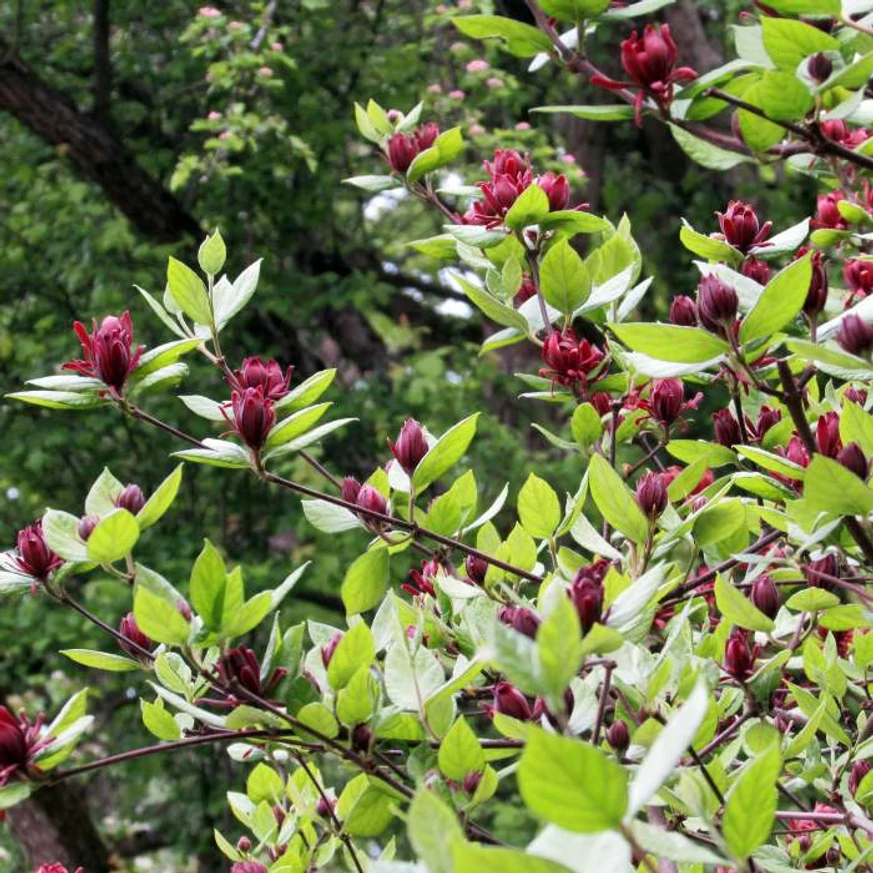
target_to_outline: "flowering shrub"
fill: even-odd
[[[275,587],[247,597],[243,575],[207,540],[181,588],[137,559],[138,540],[171,509],[183,476],[181,463],[150,496],[104,471],[75,513],[53,508],[19,534],[17,547],[3,555],[0,586],[76,612],[106,632],[106,651],[67,649],[62,654],[89,669],[142,672],[142,724],[159,742],[99,760],[68,762],[90,721],[82,691],[50,722],[0,709],[0,804],[8,808],[42,784],[190,746],[224,743],[246,789],[227,793],[238,828],[214,837],[232,873],[294,873],[315,869],[467,871],[867,869],[873,846],[869,668],[873,658],[870,600],[873,424],[866,387],[873,373],[873,313],[867,252],[873,215],[871,138],[852,119],[866,116],[865,86],[873,67],[873,37],[868,24],[812,3],[775,0],[742,29],[740,60],[701,75],[681,65],[668,26],[647,25],[621,45],[622,82],[592,67],[578,36],[665,4],[655,0],[612,8],[597,0],[530,1],[537,28],[489,15],[454,19],[468,36],[501,38],[515,56],[545,55],[618,94],[623,103],[563,109],[601,120],[660,118],[693,158],[722,169],[752,156],[782,161],[821,184],[815,219],[776,229],[753,205],[733,200],[703,229],[682,225],[678,239],[699,260],[695,294],[675,294],[667,323],[633,318],[650,288],[627,216],[616,223],[574,204],[568,180],[507,149],[488,159],[471,197],[438,191],[439,173],[465,149],[460,131],[371,103],[356,107],[358,124],[389,172],[348,180],[368,192],[401,188],[444,217],[444,234],[411,245],[459,264],[451,280],[498,330],[485,339],[484,353],[529,342],[542,360],[518,375],[527,399],[560,411],[564,429],[540,433],[580,462],[574,481],[549,483],[534,472],[487,503],[472,470],[460,471],[477,429],[477,411],[440,434],[406,419],[365,482],[326,469],[306,450],[352,420],[328,418],[331,369],[295,383],[293,368],[249,355],[233,370],[219,334],[256,292],[259,262],[230,279],[222,236],[212,233],[198,250],[199,271],[171,258],[163,298],[140,292],[174,339],[151,350],[136,346],[130,315],[107,316],[89,332],[76,323],[84,355],[12,397],[49,409],[101,409],[176,437],[178,460],[253,475],[267,488],[299,495],[312,526],[362,544],[341,585],[345,625],[283,623],[278,609],[307,567],[298,567]],[[189,434],[147,410],[152,392],[175,392],[196,352],[218,371],[216,396],[178,395],[204,422],[201,434]],[[131,590],[131,611],[119,619],[89,613],[76,592],[91,574],[109,575]],[[493,833],[488,811],[498,794],[538,823],[528,845],[505,843]],[[704,393],[721,389],[731,402],[712,417],[712,439],[688,438]],[[320,491],[282,475],[288,458],[299,455],[325,478]],[[737,113],[730,135],[704,124],[725,108]],[[262,652],[245,645],[245,636],[267,624],[270,638]],[[397,572],[406,552],[422,562],[404,578]]]

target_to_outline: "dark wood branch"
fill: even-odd
[[[93,116],[108,124],[111,100],[112,82],[112,69],[110,53],[110,0],[94,0],[93,48],[94,56],[93,91],[94,97]]]
[[[139,165],[134,155],[95,117],[81,113],[67,96],[47,83],[18,56],[0,33],[0,110],[7,110],[35,134],[67,156],[81,174],[101,187],[110,201],[146,236],[156,242],[173,242],[186,237],[199,241],[202,232],[198,222],[166,188]]]

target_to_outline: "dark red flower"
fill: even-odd
[[[606,732],[606,740],[611,747],[620,754],[623,754],[628,748],[630,744],[630,734],[627,725],[624,721],[618,720],[612,723]]]
[[[429,148],[433,145],[440,133],[440,127],[434,122],[426,122],[417,128],[413,135],[419,151],[423,151]]]
[[[731,677],[740,682],[744,682],[750,678],[754,671],[754,663],[757,656],[758,647],[750,647],[748,635],[745,631],[737,628],[732,631],[726,646],[724,660],[724,669]]]
[[[819,416],[815,431],[815,439],[819,453],[830,458],[835,458],[842,446],[839,429],[839,415],[835,412],[829,412]]]
[[[869,464],[865,454],[857,442],[851,442],[840,450],[836,456],[836,460],[843,466],[852,472],[862,480],[866,480],[869,473]]]
[[[608,568],[607,561],[600,560],[591,565],[585,565],[578,570],[576,575],[568,590],[568,595],[576,608],[583,634],[587,633],[594,625],[602,620],[604,596],[603,579]]]
[[[715,441],[720,444],[729,448],[743,443],[743,439],[739,423],[732,413],[727,408],[723,408],[716,411],[712,417]]]
[[[848,788],[850,793],[853,797],[857,794],[858,788],[866,775],[871,771],[871,764],[869,760],[865,759],[861,759],[854,762],[848,778]]]
[[[851,294],[850,300],[856,297],[864,298],[873,293],[873,260],[851,259],[845,262],[843,269],[843,276]]]
[[[657,471],[651,471],[646,473],[638,480],[635,492],[636,502],[645,515],[652,521],[661,515],[666,507],[668,502],[667,490],[661,473]]]
[[[237,862],[232,865],[229,873],[268,873],[268,868],[259,862],[250,860],[248,861]]]
[[[869,325],[859,316],[855,314],[846,314],[841,320],[836,335],[836,339],[839,345],[850,354],[869,357],[873,349],[873,326]]]
[[[81,517],[77,526],[77,534],[85,543],[87,541],[100,520],[99,516],[93,515],[86,515]]]
[[[807,66],[807,71],[810,77],[819,84],[825,81],[830,77],[833,70],[833,64],[830,58],[821,51],[808,59]]]
[[[772,228],[772,221],[767,221],[762,226],[754,208],[749,204],[739,201],[730,201],[724,213],[716,213],[722,233],[726,242],[736,248],[744,254],[748,254],[751,248],[761,245],[769,235]]]
[[[141,659],[145,657],[143,651],[150,652],[155,647],[155,643],[140,629],[135,620],[133,613],[129,612],[122,619],[119,626],[119,632],[123,639],[119,641],[119,645],[127,654],[136,659]]]
[[[395,442],[388,441],[389,446],[400,467],[411,477],[415,469],[427,453],[429,448],[424,431],[419,422],[413,419],[406,419]]]
[[[774,619],[778,612],[781,600],[778,589],[769,574],[762,574],[752,585],[750,593],[750,600],[756,608],[770,618]]]
[[[465,563],[465,568],[468,580],[478,585],[484,584],[485,579],[489,565],[485,559],[472,554],[467,556]]]
[[[782,419],[782,414],[780,410],[764,405],[759,410],[756,422],[753,428],[756,441],[760,442],[764,437],[766,433]]]
[[[44,719],[41,714],[31,722],[22,711],[16,718],[5,706],[0,706],[0,787],[4,786],[18,775],[25,776],[37,752],[49,745],[54,739],[41,739],[40,735]]]
[[[231,422],[235,431],[246,445],[254,451],[258,451],[262,448],[275,421],[276,416],[272,401],[265,397],[262,386],[257,388],[246,388],[232,392],[231,406],[233,411],[233,418]]]
[[[498,609],[497,617],[499,621],[531,639],[535,639],[540,623],[540,619],[533,610],[525,607],[507,605],[503,605]]]
[[[45,539],[41,518],[19,532],[17,538],[17,549],[18,555],[14,562],[23,573],[40,581],[46,581],[51,572],[63,564],[63,560],[48,547]]]
[[[823,255],[821,251],[815,251],[811,257],[812,274],[808,293],[803,306],[803,312],[812,319],[825,308],[828,297],[829,285],[827,269],[823,261]],[[802,257],[805,252],[799,250],[798,257]]]
[[[337,648],[343,637],[342,633],[337,632],[333,635],[325,646],[321,647],[321,657],[323,666],[327,669]]]
[[[840,566],[838,558],[834,553],[830,552],[817,559],[806,564],[802,568],[808,584],[812,587],[819,587],[832,590],[835,584],[832,580],[840,578]]]
[[[127,484],[115,500],[116,507],[124,509],[135,515],[143,508],[146,502],[146,498],[141,488],[135,484]]]
[[[747,257],[744,261],[741,268],[741,274],[765,286],[771,277],[771,269],[765,262],[753,257]]]
[[[837,203],[847,198],[843,191],[835,191],[817,196],[817,211],[816,218],[811,223],[812,227],[844,230],[849,226],[840,213]]]
[[[387,514],[388,504],[384,496],[373,486],[369,484],[365,484],[360,489],[355,502],[360,509],[371,512],[383,514]],[[363,521],[369,522],[368,518],[364,516]]]
[[[491,181],[478,183],[483,198],[475,201],[463,218],[465,223],[493,228],[500,226],[509,210],[523,191],[532,183],[533,178],[529,170],[521,176],[513,176],[505,174],[494,177]]]
[[[343,479],[341,486],[341,496],[344,501],[351,503],[356,503],[358,497],[361,490],[361,484],[357,479],[351,476],[348,476]]]
[[[410,569],[409,580],[401,585],[402,589],[414,597],[424,595],[435,596],[436,592],[433,582],[438,575],[445,572],[441,564],[433,559],[422,560],[420,569]]]
[[[604,353],[586,339],[579,340],[571,327],[562,332],[554,331],[547,337],[542,350],[542,358],[546,366],[539,371],[540,376],[550,378],[555,382],[568,387],[581,383],[582,388],[586,391],[589,377],[599,369],[604,360]]]
[[[841,120],[831,120],[821,123],[820,128],[822,133],[826,138],[836,142],[848,148],[853,149],[862,144],[870,137],[871,132],[863,128],[850,128],[846,122]]]
[[[294,369],[293,366],[289,366],[284,373],[278,363],[273,359],[265,363],[259,356],[244,358],[240,369],[234,371],[236,385],[232,386],[240,389],[255,388],[262,388],[264,397],[274,402],[279,400],[288,393]]]
[[[568,180],[565,175],[552,172],[546,172],[537,179],[537,184],[547,195],[549,202],[551,211],[558,211],[566,209],[569,203],[570,192]]]
[[[229,686],[231,692],[227,700],[232,706],[238,702],[234,692],[242,691],[264,699],[272,692],[288,672],[283,668],[274,669],[266,681],[262,681],[261,666],[255,653],[249,648],[241,646],[229,650],[219,658],[216,668],[223,683]]]
[[[99,378],[116,393],[121,393],[125,383],[130,375],[137,367],[145,346],[134,347],[134,334],[132,322],[129,312],[125,311],[120,317],[106,316],[98,326],[95,318],[90,335],[82,322],[75,322],[74,329],[82,345],[83,359],[68,362],[63,365],[63,369],[73,370],[84,376]]]
[[[405,174],[419,152],[419,148],[414,138],[402,133],[396,133],[388,140],[388,160],[392,170],[398,173]]]
[[[686,295],[678,295],[673,300],[669,312],[669,319],[671,323],[681,326],[697,326],[698,322],[696,303],[692,298]]]
[[[713,275],[707,275],[701,281],[698,288],[697,310],[700,322],[702,326],[714,333],[725,336],[728,329],[732,329],[739,308],[739,301],[736,291]]]
[[[532,716],[530,705],[526,697],[516,688],[507,682],[499,682],[493,687],[493,711],[523,721],[530,721]]]
[[[629,38],[621,43],[621,62],[630,82],[619,82],[598,74],[592,77],[592,83],[614,91],[636,86],[640,89],[634,101],[636,122],[639,126],[642,106],[646,97],[651,97],[661,110],[667,110],[673,98],[674,82],[694,80],[698,75],[696,71],[688,67],[676,67],[678,51],[667,24],[660,25],[647,24],[641,37],[635,29]]]

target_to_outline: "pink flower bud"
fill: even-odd
[[[363,510],[383,514],[387,514],[387,502],[384,496],[375,488],[371,485],[367,484],[361,488],[356,501],[357,506]]]
[[[750,593],[750,600],[757,609],[771,619],[775,618],[780,606],[781,599],[777,588],[769,574],[765,574],[756,579],[752,585]]]
[[[355,477],[348,476],[343,479],[341,486],[341,496],[344,501],[351,503],[356,503],[361,489],[361,484]]]
[[[595,565],[581,567],[568,591],[568,595],[576,608],[583,634],[587,633],[595,624],[601,621],[602,617],[604,594],[602,579],[604,574]]]
[[[122,491],[115,500],[115,505],[119,508],[124,509],[135,515],[142,509],[146,502],[145,496],[141,488],[135,484],[128,484]]]
[[[824,309],[828,298],[829,284],[827,270],[823,262],[823,256],[821,251],[815,251],[811,257],[812,274],[808,293],[803,306],[804,313],[812,319]]]
[[[257,388],[246,388],[232,392],[233,425],[236,432],[247,446],[255,451],[259,451],[263,446],[276,418],[272,401],[265,397],[262,386]]]
[[[731,327],[737,314],[739,301],[736,291],[713,275],[708,275],[702,279],[699,285],[697,305],[699,319],[704,328],[714,333],[725,335],[727,328]]]
[[[356,751],[367,751],[372,743],[373,735],[369,726],[365,724],[358,724],[352,731],[352,748]]]
[[[850,794],[854,797],[857,793],[859,787],[864,778],[871,771],[871,765],[870,761],[866,759],[854,761],[848,780],[848,787]]]
[[[388,161],[393,171],[404,175],[417,155],[419,150],[415,140],[411,137],[402,133],[396,133],[388,140]]]
[[[651,520],[658,518],[667,506],[668,500],[667,490],[662,477],[658,471],[650,471],[642,476],[637,483],[635,494],[637,503],[645,515]]]
[[[470,796],[474,795],[480,783],[481,783],[482,773],[477,771],[470,771],[465,776],[462,783],[462,789],[466,794]]]
[[[535,638],[540,623],[540,619],[533,610],[525,607],[507,605],[503,605],[498,609],[497,617],[499,621],[531,639]]]
[[[869,357],[873,351],[873,326],[869,325],[859,316],[855,314],[846,314],[841,320],[836,336],[837,343],[846,351],[852,354],[864,357]]]
[[[762,285],[766,285],[770,278],[771,274],[771,269],[766,263],[753,257],[747,257],[744,261],[741,268],[741,274]]]
[[[422,427],[415,419],[407,419],[403,425],[395,443],[388,440],[389,446],[400,467],[411,477],[418,465],[427,453],[429,447]]]
[[[138,659],[144,658],[143,650],[149,652],[155,647],[155,643],[140,629],[135,620],[133,613],[129,612],[122,619],[119,626],[119,633],[124,639],[118,643],[122,649],[133,658]]]
[[[730,448],[736,445],[742,444],[743,440],[739,424],[737,420],[729,410],[725,409],[719,409],[713,415],[714,438],[717,443]]]
[[[550,211],[558,211],[566,209],[569,202],[570,192],[567,177],[562,174],[556,174],[552,172],[545,172],[537,181],[538,186],[547,194],[549,202]]]
[[[523,721],[530,721],[532,716],[530,706],[525,696],[517,689],[508,682],[499,682],[494,687],[493,707],[495,712]]]
[[[833,70],[833,62],[823,53],[819,52],[808,59],[807,66],[807,71],[811,79],[819,83],[826,81],[830,76]]]
[[[326,645],[321,648],[321,657],[323,666],[327,669],[337,648],[343,637],[342,633],[338,632],[332,636]]]
[[[698,322],[697,313],[697,307],[695,301],[691,298],[685,295],[678,295],[672,301],[669,313],[669,319],[671,323],[681,326],[697,326]]]
[[[684,398],[684,389],[682,381],[678,379],[663,379],[657,381],[651,392],[650,399],[650,404],[653,416],[658,423],[668,427],[676,421],[682,410]]]
[[[860,446],[855,442],[851,442],[839,451],[836,456],[836,460],[847,469],[863,480],[866,480],[869,472],[869,466],[867,458]]]
[[[624,721],[618,720],[612,723],[606,732],[606,739],[608,743],[614,750],[620,754],[624,754],[630,745],[630,735],[628,727]]]
[[[317,802],[315,811],[317,815],[323,818],[329,818],[336,805],[336,800],[335,800],[321,796]]]
[[[468,72],[473,73],[480,72],[490,69],[490,64],[485,59],[475,59],[468,62],[465,67]]]
[[[236,843],[236,847],[238,851],[243,853],[247,853],[251,850],[252,846],[251,840],[246,836],[241,836]]]
[[[757,653],[750,648],[747,632],[736,628],[731,634],[726,646],[724,660],[724,670],[738,682],[744,682],[750,678],[754,671],[754,663]]]
[[[259,862],[250,860],[248,861],[237,862],[231,866],[230,873],[268,873],[268,868]]]
[[[851,259],[845,262],[843,269],[843,276],[853,296],[868,297],[873,291],[873,260]]]
[[[468,555],[465,561],[465,567],[468,579],[473,583],[477,585],[482,585],[484,583],[488,568],[488,562],[482,558],[475,555]]]
[[[100,520],[98,516],[94,515],[86,515],[79,519],[77,527],[77,534],[83,541],[87,542],[88,539]]]
[[[815,430],[815,439],[818,451],[823,455],[830,458],[835,458],[842,445],[839,428],[839,415],[835,412],[829,412],[820,416],[817,422]]]

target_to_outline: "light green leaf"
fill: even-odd
[[[456,721],[441,742],[438,755],[439,769],[446,778],[461,782],[471,772],[479,773],[485,768],[485,754],[476,735],[462,715]]]
[[[484,846],[467,842],[455,842],[454,847],[454,873],[569,873],[568,867],[555,861],[530,855],[519,849]]]
[[[845,516],[865,515],[873,510],[873,490],[858,477],[835,460],[816,454],[807,469],[804,481],[804,498],[814,509]]]
[[[517,198],[508,211],[504,219],[505,226],[517,231],[521,231],[530,226],[538,224],[540,220],[548,214],[550,207],[548,197],[543,189],[533,181]]]
[[[679,326],[660,323],[611,323],[609,327],[619,340],[634,351],[642,353],[658,360],[690,364],[708,362],[726,353],[729,349],[728,344],[721,338],[700,328]]]
[[[220,232],[216,229],[213,234],[206,237],[198,250],[198,264],[205,274],[217,275],[222,269],[226,259],[226,247]]]
[[[98,563],[110,564],[128,555],[138,540],[140,531],[136,518],[126,509],[116,509],[103,517],[93,530],[87,541],[87,551],[89,559]]]
[[[608,105],[590,105],[586,106],[568,105],[543,106],[533,108],[530,112],[567,114],[593,121],[623,121],[632,119],[634,115],[633,106],[628,104],[612,104]]]
[[[808,253],[802,258],[791,263],[774,276],[766,285],[758,301],[740,325],[739,337],[740,343],[748,343],[759,339],[768,338],[791,322],[801,310],[808,293],[812,276],[811,257]]]
[[[729,795],[722,824],[723,835],[735,859],[742,863],[768,839],[773,826],[778,798],[776,782],[782,768],[782,762],[778,744],[771,744],[747,766]]]
[[[601,455],[593,455],[589,467],[589,486],[593,499],[604,518],[612,527],[629,537],[635,543],[643,543],[648,536],[649,526],[646,518],[629,489],[618,474]]]
[[[119,655],[84,649],[67,649],[59,650],[61,654],[82,665],[111,672],[127,672],[140,669],[141,665],[133,659]]]
[[[546,301],[567,317],[571,314],[588,299],[591,288],[591,277],[580,257],[567,240],[561,240],[550,248],[542,260],[540,267],[540,288]]]
[[[170,257],[168,262],[167,279],[169,294],[178,307],[195,322],[202,325],[210,325],[212,321],[212,314],[205,284],[196,273],[179,260]]]
[[[388,584],[390,559],[388,549],[380,548],[366,552],[355,560],[347,570],[341,588],[341,596],[347,615],[351,616],[372,609],[380,603]]]
[[[169,645],[184,645],[188,640],[190,632],[189,624],[173,605],[147,589],[137,585],[134,598],[134,617],[138,626],[151,639]]]
[[[717,606],[723,617],[731,623],[745,629],[766,633],[771,633],[775,626],[773,620],[759,610],[754,605],[747,597],[723,577],[719,575],[716,579],[714,588]]]
[[[521,523],[528,533],[535,538],[547,538],[553,534],[561,520],[562,515],[559,501],[556,492],[546,481],[531,473],[522,487],[518,499],[518,512]]]
[[[168,510],[176,498],[182,479],[183,464],[179,464],[176,468],[157,488],[137,514],[136,518],[140,531],[144,530],[158,521]]]
[[[362,665],[368,665],[373,661],[376,651],[374,638],[368,626],[363,621],[359,621],[344,634],[333,654],[328,669],[328,680],[331,687],[335,689],[343,688]]]
[[[433,792],[425,788],[420,788],[416,794],[409,808],[407,819],[407,830],[410,843],[415,853],[426,865],[430,873],[454,873],[453,852],[454,844],[464,841],[463,831],[452,809]]]
[[[455,425],[443,434],[425,455],[414,472],[412,479],[413,486],[420,492],[445,473],[464,456],[475,434],[479,413],[475,413]]]
[[[519,57],[531,57],[541,52],[550,52],[553,46],[547,35],[535,27],[500,16],[488,15],[472,15],[453,17],[451,22],[464,34],[476,39],[499,38],[505,45],[508,52]]]

